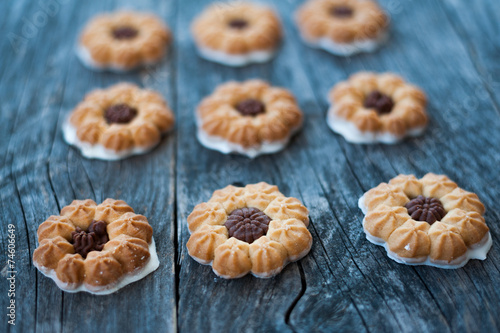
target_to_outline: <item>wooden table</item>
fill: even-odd
[[[478,331],[491,332],[500,330],[500,216],[498,205],[500,170],[500,64],[500,1],[413,1],[391,0],[381,1],[392,17],[389,42],[378,52],[343,58],[304,46],[291,17],[302,1],[278,1],[274,4],[285,26],[285,40],[277,57],[270,63],[235,69],[204,61],[197,56],[188,25],[208,1],[141,1],[80,2],[65,0],[42,1],[1,1],[0,92],[1,107],[0,136],[0,260],[3,268],[7,260],[8,223],[16,225],[16,326],[7,325],[8,285],[5,266],[0,283],[1,331],[33,332],[117,331],[246,332],[288,331],[306,332],[365,331]],[[361,226],[363,215],[356,205],[361,193],[401,173],[413,173],[419,176],[431,172],[447,174],[464,188],[477,193],[487,208],[485,217],[495,242],[486,261],[473,260],[460,270],[404,266],[388,258],[384,249],[367,242]],[[189,235],[185,220],[195,204],[208,200],[212,192],[229,184],[246,184],[261,181],[276,184],[285,195],[299,197],[310,210],[313,247],[307,258],[289,265],[274,279],[260,279],[250,276],[230,281],[215,277],[211,269],[192,260],[185,249]],[[138,213],[146,215],[153,227],[161,264],[156,272],[110,296],[64,293],[32,266],[38,225],[74,199],[90,198],[100,202],[109,196],[127,201]],[[198,143],[193,112],[200,100],[222,82],[258,77],[294,91],[307,118],[303,129],[282,153],[251,159],[207,150]],[[67,114],[90,90],[122,81],[130,81],[161,92],[176,112],[176,129],[151,153],[117,162],[88,160],[62,140],[61,125]],[[353,145],[329,130],[325,122],[328,91],[333,84],[360,70],[389,71],[399,73],[425,90],[429,98],[430,124],[424,136],[395,145]],[[84,69],[73,52],[80,28],[95,14],[124,7],[153,11],[167,21],[176,36],[169,56],[158,66],[127,74],[97,73]]]

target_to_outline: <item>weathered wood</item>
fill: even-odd
[[[156,149],[146,156],[132,158],[124,162],[106,162],[85,160],[75,149],[67,146],[61,138],[60,125],[71,109],[89,91],[98,87],[105,87],[123,80],[135,82],[140,85],[157,89],[172,103],[175,94],[171,76],[161,74],[173,72],[173,61],[167,60],[156,67],[125,75],[90,72],[80,64],[74,55],[74,47],[79,31],[88,19],[97,13],[115,8],[112,4],[96,4],[92,6],[61,5],[58,12],[28,45],[28,49],[15,70],[28,66],[26,89],[10,94],[22,97],[17,107],[16,127],[8,145],[8,151],[12,156],[12,173],[24,214],[12,214],[20,224],[26,223],[27,230],[23,233],[29,237],[29,243],[20,238],[18,244],[28,249],[18,253],[26,264],[18,270],[18,301],[23,307],[18,310],[19,316],[16,327],[20,331],[92,331],[98,328],[107,331],[126,331],[134,327],[156,332],[160,326],[165,330],[176,330],[176,315],[174,259],[174,211],[175,185],[173,180],[175,161],[175,134],[168,135]],[[36,228],[44,219],[75,199],[90,198],[99,202],[108,197],[124,199],[139,213],[147,216],[154,229],[161,265],[159,269],[138,283],[133,284],[110,296],[96,297],[83,293],[73,294],[61,292],[54,283],[37,272],[31,264],[31,255],[36,246]],[[148,8],[156,8],[155,12],[167,21],[172,21],[175,13],[175,4],[167,3],[157,7],[152,1],[144,4]],[[21,79],[16,88],[22,89],[23,83]]]
[[[297,331],[444,331],[490,332],[500,330],[500,252],[496,244],[500,234],[500,214],[496,208],[500,155],[499,79],[496,58],[500,45],[498,35],[500,4],[494,0],[471,3],[456,1],[380,1],[392,16],[390,41],[376,53],[340,58],[303,45],[293,22],[293,14],[302,1],[273,1],[285,27],[285,39],[277,57],[270,63],[233,69],[198,58],[189,30],[190,21],[207,5],[208,1],[146,1],[137,4],[131,0],[87,4],[61,0],[52,10],[25,0],[0,4],[5,15],[0,24],[7,37],[0,41],[0,97],[2,101],[0,131],[0,263],[6,264],[7,224],[16,224],[17,268],[17,318],[15,328],[2,321],[6,331],[169,331]],[[464,188],[477,193],[488,209],[485,216],[495,243],[486,261],[471,261],[463,269],[451,270],[399,265],[387,257],[384,250],[366,241],[361,225],[362,215],[356,204],[361,193],[399,173],[414,173],[420,177],[428,171],[447,174]],[[299,197],[310,210],[313,247],[307,258],[289,265],[274,279],[259,279],[249,276],[232,281],[217,278],[208,266],[198,265],[185,251],[189,234],[185,220],[195,205],[208,199],[213,191],[232,183],[241,185],[261,181],[276,184],[285,195]],[[99,202],[108,197],[122,198],[149,219],[153,229],[161,264],[156,272],[110,296],[64,293],[32,266],[31,257],[36,245],[36,230],[41,222],[75,199],[90,198]],[[201,99],[212,92],[217,83],[258,77],[293,91],[307,117],[303,129],[283,152],[253,159],[206,150],[196,141],[194,111]],[[152,153],[118,162],[89,161],[63,142],[60,127],[68,113],[92,88],[108,86],[120,81],[129,81],[161,91],[177,115],[176,127]],[[423,88],[429,96],[430,125],[424,136],[392,146],[351,145],[326,127],[327,92],[333,84],[360,70],[395,71]],[[167,59],[157,66],[126,74],[96,73],[83,68],[72,52],[80,29],[96,13],[122,7],[153,11],[166,21],[174,33],[174,43]],[[48,14],[28,38],[26,27],[40,11]],[[14,50],[9,33],[25,37]],[[4,296],[9,285],[2,275],[0,291]],[[0,297],[0,307],[6,310],[8,297]]]
[[[466,293],[471,293],[469,285],[446,280],[456,274],[461,275],[461,270],[451,272],[424,267],[415,268],[416,273],[387,259],[382,249],[376,249],[365,240],[360,228],[361,214],[357,209],[355,199],[366,190],[382,181],[386,181],[399,172],[413,172],[421,175],[427,171],[444,172],[456,179],[468,178],[460,182],[462,186],[478,192],[484,191],[472,186],[484,183],[480,178],[485,174],[485,167],[498,178],[498,171],[495,165],[485,165],[490,158],[498,159],[498,152],[493,141],[491,145],[488,138],[496,137],[498,132],[498,120],[488,98],[475,100],[478,110],[490,109],[488,129],[484,128],[485,120],[481,117],[474,117],[472,110],[468,110],[469,117],[464,124],[461,110],[447,108],[448,105],[463,105],[468,94],[439,87],[433,73],[443,73],[442,80],[449,80],[460,86],[471,85],[470,91],[482,90],[480,82],[452,29],[436,25],[445,19],[441,11],[432,13],[437,17],[429,18],[428,13],[408,4],[403,10],[393,15],[393,27],[398,27],[398,31],[393,31],[390,43],[375,56],[364,55],[345,59],[336,59],[325,53],[301,48],[300,53],[309,58],[305,64],[323,110],[326,110],[325,96],[332,83],[362,68],[378,71],[392,70],[402,73],[411,81],[420,85],[429,93],[431,101],[429,111],[433,120],[428,133],[425,137],[392,147],[381,146],[365,147],[346,144],[342,139],[334,135],[338,139],[347,158],[347,164],[357,175],[354,182],[359,182],[362,189],[351,193],[345,189],[354,186],[344,175],[336,176],[345,169],[337,167],[339,153],[334,152],[323,136],[317,135],[312,141],[322,140],[317,146],[324,148],[316,154],[327,159],[330,151],[335,158],[329,163],[313,164],[320,170],[319,175],[324,176],[326,190],[331,183],[348,201],[346,206],[354,209],[343,213],[342,205],[333,207],[341,225],[354,248],[362,247],[361,257],[356,256],[355,261],[368,278],[375,280],[374,286],[390,302],[391,313],[397,318],[403,330],[410,329],[409,322],[428,329],[463,329],[474,330],[476,323],[457,319],[471,317],[471,312],[485,317],[481,322],[484,328],[493,328],[497,325],[491,316],[455,303]],[[424,29],[439,30],[442,34],[439,39],[427,37],[426,42],[428,49],[436,51],[432,58],[426,56],[426,50],[418,38]],[[366,249],[376,254],[376,262],[382,266],[378,274],[371,275],[375,262],[367,265]],[[448,62],[449,68],[464,68],[460,73],[443,72],[440,68],[442,62]],[[471,295],[471,302],[479,304],[480,294]],[[302,320],[310,311],[306,308],[297,314]],[[376,307],[365,313],[367,321],[374,317],[370,312],[376,311]],[[488,296],[496,303],[497,293],[492,290]],[[460,161],[467,161],[467,170],[456,163]],[[463,132],[463,126],[468,127],[469,133],[475,133],[474,137]],[[456,47],[441,47],[442,40]],[[463,159],[465,150],[469,150],[470,159]],[[454,131],[449,131],[448,124],[459,128]],[[442,293],[443,286],[450,292],[450,296]],[[427,58],[424,67],[420,66],[423,56]],[[316,131],[307,131],[306,135],[314,135]],[[472,165],[481,163],[474,171]],[[355,224],[344,223],[354,219]],[[339,73],[339,68],[344,69],[346,73]],[[308,299],[306,293],[300,301]],[[335,197],[330,202],[340,202]],[[498,220],[498,216],[493,216],[492,221]],[[326,170],[324,164],[332,166]],[[409,156],[402,160],[399,156]],[[446,99],[441,98],[445,91]],[[404,24],[411,20],[413,24]],[[489,289],[494,286],[484,285]],[[495,275],[499,272],[493,269]],[[380,323],[374,327],[380,328]]]
[[[475,68],[482,78],[486,90],[480,93],[488,93],[495,102],[497,112],[500,112],[499,108],[500,102],[500,66],[496,56],[499,52],[499,45],[495,38],[500,30],[500,21],[494,16],[498,10],[496,2],[491,1],[470,3],[461,1],[447,1],[440,4],[446,6],[450,24],[453,26],[467,51]]]

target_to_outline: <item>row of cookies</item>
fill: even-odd
[[[239,153],[252,158],[262,154],[274,153],[283,149],[292,137],[302,126],[304,116],[293,94],[284,88],[274,87],[261,80],[249,80],[244,82],[228,82],[217,87],[213,93],[200,102],[195,113],[198,139],[203,146],[225,153]],[[90,93],[75,108],[63,126],[64,139],[79,148],[85,157],[114,160],[149,151],[160,141],[161,136],[174,126],[174,115],[161,95],[157,92],[141,89],[131,84],[122,83],[103,90],[96,90]],[[350,77],[347,81],[338,83],[332,89],[328,97],[331,106],[327,115],[327,123],[333,131],[344,136],[346,140],[356,143],[395,143],[407,136],[413,136],[422,133],[428,121],[426,110],[426,96],[419,88],[405,82],[399,76],[389,73],[380,74],[361,72]]]
[[[483,216],[485,209],[477,195],[462,189],[446,176],[429,173],[419,180],[413,175],[400,175],[366,192],[359,200],[359,208],[364,212],[363,229],[369,242],[385,247],[388,256],[397,262],[410,265],[426,265],[444,268],[460,268],[471,259],[484,260],[493,242]],[[288,263],[296,261],[307,255],[311,248],[313,239],[309,230],[309,211],[298,199],[284,196],[276,186],[262,182],[241,187],[230,185],[214,192],[208,201],[196,205],[187,218],[188,229],[191,234],[186,244],[189,255],[200,264],[211,265],[215,274],[226,279],[239,278],[250,273],[257,277],[268,278],[279,274]],[[45,275],[54,280],[61,289],[70,292],[86,291],[95,294],[108,294],[144,277],[159,267],[152,227],[145,216],[137,214],[122,200],[107,199],[98,206],[92,199],[74,201],[62,209],[59,215],[51,216],[39,226],[37,234],[39,244],[33,254],[33,264]]]
[[[200,55],[205,59],[231,66],[240,66],[268,61],[274,56],[282,39],[283,33],[280,21],[275,12],[268,7],[246,2],[215,3],[203,11],[192,23],[192,32]],[[157,62],[163,57],[172,38],[171,30],[156,15],[124,11],[100,15],[91,20],[83,30],[77,49],[77,54],[83,63],[92,69],[103,70],[125,71]],[[296,19],[301,35],[308,45],[319,47],[338,55],[349,55],[359,52],[375,50],[387,37],[388,17],[374,1],[346,0],[312,0],[305,3],[296,13]]]
[[[303,123],[303,115],[293,95],[287,90],[270,86],[264,82],[254,80],[240,83],[231,82],[218,87],[213,94],[202,101],[196,111],[197,137],[202,145],[226,153],[239,153],[251,157],[280,151]],[[116,159],[146,152],[159,142],[161,135],[173,127],[174,117],[167,104],[157,93],[141,91],[135,86],[121,84],[102,91],[91,92],[75,109],[70,119],[64,125],[64,135],[67,142],[78,147],[87,158]],[[354,143],[397,142],[406,136],[419,135],[427,125],[426,96],[419,88],[405,83],[402,78],[392,74],[357,73],[346,82],[338,83],[332,90],[328,98],[331,106],[326,120],[330,128]],[[192,28],[195,41],[202,56],[235,65],[268,59],[276,49],[282,35],[280,21],[270,8],[250,3],[238,2],[229,4],[217,3],[209,7],[193,21]],[[95,17],[83,30],[77,52],[81,59],[92,68],[124,70],[159,61],[172,37],[169,29],[155,15],[130,12],[118,12]],[[306,2],[297,12],[296,18],[303,36],[310,43],[324,46],[328,49],[343,49],[345,54],[367,49],[386,35],[387,17],[375,2],[364,0],[318,0]]]
[[[198,262],[212,265],[213,270],[218,276],[229,279],[241,277],[249,273],[258,277],[267,278],[276,275],[289,263],[300,259],[308,253],[312,245],[312,237],[307,228],[309,223],[308,210],[298,199],[284,196],[277,187],[262,182],[243,187],[229,186],[214,192],[209,201],[196,205],[187,220],[189,230],[192,234],[187,244],[189,254]],[[39,227],[37,233],[38,245],[33,254],[33,263],[42,273],[56,282],[61,289],[70,292],[84,291],[100,295],[112,293],[133,282],[141,279],[157,269],[160,263],[156,250],[152,227],[145,216],[135,213],[133,209],[123,201],[108,198],[99,204],[90,199],[73,201],[70,205],[63,207],[59,215],[50,216]]]

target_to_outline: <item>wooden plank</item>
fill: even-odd
[[[498,2],[492,0],[479,2],[446,1],[441,3],[448,16],[448,20],[455,30],[467,51],[475,68],[480,74],[485,86],[485,91],[477,91],[482,94],[488,94],[495,102],[495,108],[499,113],[500,97],[500,66],[497,60],[497,56],[500,51],[500,42],[497,37],[500,30],[500,23],[498,19]]]
[[[24,241],[29,250],[23,253],[28,264],[19,282],[24,307],[18,310],[21,330],[56,331],[94,330],[98,327],[110,330],[126,330],[132,327],[143,327],[144,331],[175,330],[176,314],[175,308],[174,237],[174,198],[175,134],[164,139],[159,147],[145,157],[133,158],[123,162],[102,162],[85,160],[74,148],[70,148],[63,142],[60,132],[60,125],[69,111],[89,90],[126,80],[157,89],[172,103],[175,90],[171,85],[172,76],[162,74],[172,72],[174,62],[167,60],[158,66],[123,76],[106,73],[93,73],[82,67],[73,54],[74,42],[83,24],[96,13],[116,7],[109,2],[106,7],[94,6],[62,6],[54,19],[49,21],[34,39],[23,61],[15,70],[29,65],[32,69],[26,73],[30,79],[26,84],[26,92],[13,94],[22,97],[13,131],[9,151],[13,156],[12,168],[26,220],[30,242]],[[91,198],[101,202],[106,196],[124,199],[135,208],[136,212],[147,216],[154,229],[161,265],[159,269],[139,282],[135,283],[108,297],[96,297],[91,295],[62,293],[52,281],[39,274],[31,264],[31,256],[35,247],[36,229],[43,220],[76,198]],[[166,3],[158,7],[151,1],[141,5],[140,9],[154,11],[169,22],[175,13],[175,4]],[[64,45],[58,45],[59,40],[65,40]],[[54,50],[46,45],[56,45]],[[36,53],[31,49],[43,49]]]
[[[46,168],[42,158],[47,155],[47,148],[53,137],[54,127],[53,116],[50,112],[51,107],[46,98],[50,95],[50,88],[40,81],[27,79],[31,77],[45,77],[45,67],[38,65],[39,58],[48,59],[51,50],[44,48],[36,53],[32,51],[39,46],[35,39],[28,39],[27,49],[25,53],[8,53],[12,58],[7,57],[7,61],[11,60],[12,67],[8,67],[4,74],[4,78],[9,78],[13,81],[8,81],[9,88],[2,90],[2,100],[10,100],[14,95],[13,102],[8,111],[14,110],[11,133],[3,149],[6,153],[9,170],[8,192],[13,208],[17,206],[16,202],[18,197],[21,211],[9,216],[18,229],[17,256],[19,274],[16,283],[16,300],[18,304],[16,325],[18,329],[28,331],[33,330],[37,327],[42,331],[46,330],[48,322],[53,329],[58,330],[60,326],[59,317],[61,306],[61,292],[53,293],[47,293],[47,281],[39,281],[37,272],[30,262],[36,236],[37,220],[44,219],[53,208],[57,209],[46,175]],[[47,304],[53,304],[52,311],[36,312],[40,299]],[[11,28],[15,31],[24,31],[18,20],[16,25]],[[22,80],[16,80],[21,69],[25,72]],[[41,120],[46,119],[41,126],[32,126]],[[47,22],[46,28],[50,29],[55,22]],[[52,75],[47,75],[45,79],[53,79]],[[39,98],[41,103],[32,103]],[[1,325],[7,325],[6,321]]]
[[[174,331],[176,326],[175,281],[174,263],[175,257],[174,209],[175,185],[173,180],[175,161],[174,149],[176,137],[170,133],[149,155],[130,158],[119,162],[109,162],[86,160],[74,148],[70,148],[60,140],[54,143],[50,159],[51,175],[57,195],[65,200],[60,205],[66,205],[74,198],[91,198],[99,202],[108,197],[123,199],[135,209],[136,213],[145,215],[153,227],[160,264],[159,269],[138,282],[134,283],[111,295],[104,297],[96,297],[85,293],[71,294],[64,293],[63,331],[93,330],[97,327],[110,331],[126,331],[133,327],[150,332],[165,330]],[[69,77],[67,82],[73,89],[65,94],[65,99],[62,104],[70,107],[63,108],[59,118],[59,125],[65,119],[70,108],[83,98],[84,93],[97,87],[106,87],[121,81],[133,82],[139,85],[155,89],[162,93],[171,105],[175,102],[175,87],[171,86],[173,81],[171,76],[162,74],[171,72],[175,62],[170,59],[163,61],[160,65],[127,74],[93,73],[82,67],[73,56],[71,63],[77,81]],[[151,0],[134,7],[140,10],[153,11],[167,22],[171,22],[175,11],[175,4],[165,3],[157,7]],[[93,7],[79,13],[78,18],[80,22],[74,36],[88,19],[99,12],[116,8],[116,5],[102,3],[103,8]],[[121,4],[129,7],[133,4],[130,0],[129,4]],[[86,315],[81,315],[83,307]]]
[[[452,274],[467,275],[460,270],[450,272],[425,267],[411,268],[399,265],[386,258],[383,250],[375,248],[365,240],[360,228],[361,214],[356,207],[356,200],[365,190],[391,178],[399,172],[414,172],[420,175],[428,171],[444,172],[456,179],[465,187],[480,192],[486,183],[481,177],[484,173],[483,164],[489,159],[498,160],[498,152],[493,145],[487,144],[487,136],[496,137],[498,132],[498,119],[488,98],[479,101],[478,109],[491,109],[485,116],[489,121],[486,127],[483,119],[470,119],[464,124],[460,121],[462,114],[457,110],[444,108],[443,102],[456,103],[445,89],[441,89],[434,78],[432,82],[427,78],[440,70],[441,62],[450,58],[459,59],[454,63],[447,64],[449,68],[464,68],[465,78],[448,72],[444,78],[467,88],[451,96],[457,99],[481,87],[477,74],[466,70],[471,68],[459,40],[454,38],[452,29],[441,24],[444,13],[432,10],[434,17],[428,18],[428,13],[413,8],[416,4],[407,2],[393,17],[393,27],[390,43],[374,55],[364,55],[343,59],[336,58],[321,51],[313,51],[301,46],[297,53],[305,58],[306,71],[323,110],[327,108],[326,95],[333,82],[343,79],[349,74],[362,69],[381,71],[392,70],[399,72],[430,91],[431,103],[430,111],[434,121],[430,128],[431,134],[417,140],[393,147],[379,146],[366,147],[349,145],[340,138],[334,135],[347,159],[346,163],[339,162],[338,154],[321,134],[309,139],[309,143],[319,141],[318,146],[322,148],[318,155],[324,158],[320,165],[314,164],[327,189],[334,184],[341,197],[348,200],[347,206],[351,208],[347,216],[342,210],[343,203],[329,194],[328,199],[337,216],[351,242],[347,247],[360,245],[376,255],[376,263],[383,266],[375,270],[375,262],[368,264],[364,248],[359,258],[354,252],[358,267],[366,269],[366,276],[375,280],[375,286],[383,286],[378,290],[391,305],[391,312],[403,326],[403,330],[419,327],[430,329],[462,328],[468,330],[473,329],[472,322],[460,319],[481,316],[484,330],[498,327],[491,313],[483,313],[477,305],[484,293],[493,304],[498,297],[489,284],[482,287],[489,290],[470,295],[470,300],[464,300],[463,294],[472,287],[470,281],[461,284],[457,291],[453,289],[454,283],[448,282],[449,296],[440,292],[442,285],[434,282],[444,280]],[[468,133],[476,133],[480,130],[482,138],[475,138],[471,135],[456,137],[457,133],[445,131],[446,123],[468,127]],[[317,303],[316,298],[307,303],[308,291],[298,303],[297,316],[302,324],[308,321],[303,317],[310,313],[308,308],[299,309],[303,299],[306,305]],[[347,191],[352,183],[343,175],[338,176],[346,167],[355,174],[355,179],[361,186],[363,190]],[[431,35],[425,29],[440,31],[444,36],[425,41],[431,45],[422,45],[416,34]],[[418,66],[427,51],[423,46],[436,51],[432,59],[427,59],[423,70]],[[478,166],[476,170],[457,167],[457,163],[463,159]],[[374,309],[367,308],[365,316],[369,318],[375,315]],[[441,155],[446,155],[446,164],[440,159],[435,158],[436,150]],[[473,263],[478,266],[492,265],[494,258],[484,263]],[[321,232],[323,243],[335,244],[324,237],[325,233]],[[497,176],[498,172],[493,165],[488,170]],[[417,159],[401,159],[400,155],[410,157],[417,155]],[[447,40],[447,47],[439,47],[443,40]],[[445,116],[438,115],[436,111],[447,111]],[[355,224],[344,223],[352,219],[356,216]],[[317,133],[311,130],[306,132],[309,137]],[[441,96],[445,90],[447,99],[443,101]],[[428,276],[427,272],[435,272],[438,276]],[[497,275],[496,266],[489,274]],[[424,8],[432,8],[432,3],[426,3]],[[453,158],[456,150],[461,154]],[[477,188],[469,187],[473,181]],[[334,155],[329,163],[324,161]],[[448,44],[457,46],[450,49]],[[397,169],[392,164],[401,165]],[[496,256],[490,252],[490,258]],[[301,160],[316,160],[311,158]],[[325,168],[325,164],[332,168]],[[495,215],[493,221],[498,220]]]
[[[187,216],[195,205],[208,199],[213,191],[232,183],[243,184],[265,181],[278,185],[282,191],[288,195],[297,195],[297,190],[292,188],[282,174],[278,172],[273,157],[262,157],[253,161],[239,156],[228,156],[203,148],[196,140],[195,133],[194,110],[201,99],[212,91],[216,85],[231,79],[240,79],[267,76],[272,70],[272,63],[240,69],[229,68],[200,59],[192,43],[189,27],[190,22],[207,4],[203,1],[194,1],[188,6],[179,4],[177,27],[178,48],[176,57],[183,60],[178,62],[177,79],[179,97],[177,105],[179,112],[178,130],[179,136],[178,146],[177,191],[179,271],[179,283],[178,326],[180,331],[193,332],[206,330],[215,331],[290,331],[287,322],[289,308],[301,294],[302,282],[299,265],[289,264],[280,275],[271,279],[259,279],[249,276],[232,281],[217,278],[209,267],[200,265],[188,256],[186,249],[186,243],[189,236],[186,224]]]
[[[1,276],[0,287],[4,296],[0,301],[1,307],[6,310],[10,300],[7,295],[10,285],[7,280],[8,274],[7,258],[8,230],[8,224],[13,224],[15,228],[15,267],[16,271],[15,286],[16,325],[19,330],[29,331],[35,326],[35,319],[32,313],[36,300],[36,291],[32,287],[36,282],[36,274],[31,264],[30,255],[28,226],[25,222],[23,209],[12,172],[12,162],[13,154],[8,152],[8,147],[10,143],[14,126],[18,113],[18,108],[24,89],[23,81],[16,84],[8,84],[15,80],[16,76],[15,67],[0,66],[1,75],[0,80],[0,97],[2,101],[0,129],[0,209],[2,213],[0,219],[2,227],[0,233],[1,252],[0,257]],[[12,51],[12,47],[8,39],[4,38],[0,43],[0,51],[2,55],[2,63],[9,64],[17,64],[21,63],[21,57]],[[6,17],[1,23],[3,31],[7,32],[18,31],[20,25],[11,17]],[[26,2],[21,1],[3,5],[8,12],[14,12],[26,5]],[[9,326],[6,318],[6,312],[1,326],[6,331]]]

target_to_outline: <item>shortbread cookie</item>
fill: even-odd
[[[250,80],[243,82],[230,82],[217,87],[214,93],[203,100],[197,108],[198,138],[201,144],[208,148],[217,150],[225,154],[235,152],[252,158],[262,154],[269,154],[282,150],[287,144],[290,138],[302,125],[303,116],[293,95],[285,89],[271,86],[264,81],[256,80]]]
[[[167,46],[171,40],[171,33],[167,26],[158,18],[151,14],[123,11],[105,14],[94,17],[86,26],[81,35],[77,50],[77,54],[84,65],[94,70],[128,71],[140,66],[156,63],[164,56]]]
[[[286,264],[300,259],[308,253],[312,244],[312,238],[307,228],[309,222],[307,209],[298,199],[287,197],[280,193],[277,187],[262,182],[241,187],[228,186],[223,189],[215,191],[209,201],[197,205],[187,219],[189,229],[191,235],[187,243],[189,255],[201,264],[211,264],[216,275],[227,279],[238,278],[250,273],[257,277],[266,278],[279,274]]]
[[[330,107],[328,111],[327,122],[331,129],[335,132],[342,135],[347,141],[355,143],[375,143],[379,142],[389,144],[395,143],[407,136],[416,136],[422,133],[427,125],[428,119],[426,112],[426,94],[417,87],[407,83],[400,77],[391,73],[378,74],[369,72],[360,72],[351,76],[348,80],[336,84],[331,90],[329,94]]]
[[[446,176],[429,173],[419,180],[414,175],[400,175],[390,180],[389,184],[383,183],[365,193],[359,200],[359,206],[365,215],[363,226],[367,239],[374,244],[384,246],[389,257],[399,263],[414,265],[426,265],[444,268],[458,268],[463,266],[471,259],[485,260],[492,243],[491,235],[483,217],[485,209],[483,205],[476,194],[463,190]]]
[[[158,268],[159,264],[153,237],[153,230],[145,217],[134,213],[133,209],[122,200],[107,199],[98,206],[93,200],[76,200],[62,209],[59,216],[51,216],[39,226],[37,234],[39,244],[33,255],[33,263],[44,275],[55,281],[58,287],[67,292],[75,292],[84,291],[94,294],[110,294],[127,285],[144,277]]]
[[[261,63],[270,60],[273,56],[281,40],[282,32],[280,21],[271,9],[256,4],[241,2],[234,3],[216,3],[207,8],[192,24],[192,32],[199,52],[202,57],[208,60],[231,66],[242,66],[252,63]]]
[[[314,47],[321,48],[331,53],[338,55],[346,56],[361,52],[373,52],[387,37],[388,17],[374,1],[368,0],[309,0],[297,11],[296,20],[303,39],[308,44]]]
[[[85,96],[84,100],[77,105],[63,125],[63,132],[65,140],[70,144],[78,147],[83,155],[88,158],[94,158],[108,160],[115,160],[125,158],[131,155],[142,154],[150,150],[159,143],[162,134],[171,129],[174,123],[174,115],[161,95],[157,92],[141,89],[133,84],[121,83],[103,90],[95,90]]]

